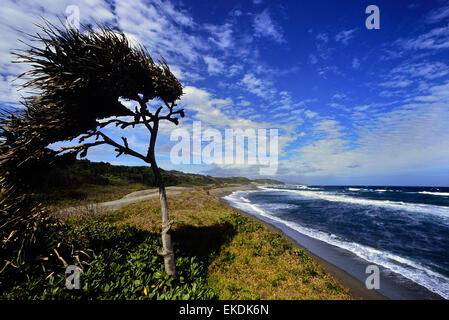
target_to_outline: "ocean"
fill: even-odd
[[[396,282],[405,283],[404,278],[444,298],[449,300],[449,188],[445,187],[327,186],[284,185],[260,187],[256,190],[240,191],[235,192],[225,198],[233,206],[279,226],[284,226],[293,231],[350,253],[360,261],[378,265],[390,280],[394,278]],[[399,297],[407,298],[407,295]]]

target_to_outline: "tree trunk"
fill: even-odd
[[[171,226],[173,222],[169,220],[169,216],[167,203],[166,192],[162,182],[159,187],[160,202],[161,206],[162,218],[162,248],[157,252],[164,257],[164,261],[165,269],[166,273],[175,277],[176,277],[175,259],[174,257],[172,241],[171,236]]]
[[[151,165],[155,178],[156,185],[159,189],[159,195],[161,207],[162,219],[162,248],[158,249],[158,253],[164,257],[164,261],[165,269],[166,273],[175,277],[176,277],[176,273],[175,260],[171,236],[171,226],[174,222],[169,220],[169,216],[168,209],[166,193],[165,187],[162,179],[160,171],[157,165],[154,152],[157,135],[158,126],[158,122],[156,121],[153,127],[153,131],[151,135],[150,144],[148,151],[147,158]]]

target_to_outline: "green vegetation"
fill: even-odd
[[[85,271],[81,274],[80,281],[82,285],[81,290],[68,290],[65,286],[64,268],[60,267],[57,273],[53,272],[46,277],[40,271],[32,274],[30,280],[22,283],[15,283],[2,278],[7,288],[0,297],[4,299],[171,299],[213,299],[216,295],[206,286],[206,270],[203,262],[194,257],[186,257],[178,253],[176,263],[179,273],[177,280],[165,274],[163,263],[157,254],[157,250],[160,246],[160,236],[154,233],[146,232],[131,226],[117,227],[110,217],[100,218],[77,224],[75,219],[66,225],[66,241],[81,244],[87,248],[95,248],[88,251],[93,252],[88,261],[88,268],[84,267]]]
[[[170,226],[166,203],[165,192],[161,192],[161,205],[156,200],[129,206],[115,213],[99,212],[70,213],[70,217],[48,213],[51,207],[109,200],[133,191],[157,185],[162,191],[165,185],[210,186],[253,183],[247,178],[216,178],[173,171],[159,171],[155,158],[155,143],[160,121],[167,120],[177,125],[185,111],[176,108],[176,102],[182,94],[182,86],[171,72],[165,60],[155,63],[144,46],[130,46],[126,37],[122,32],[103,26],[94,29],[84,26],[85,32],[63,26],[59,28],[45,21],[40,34],[31,35],[29,48],[14,53],[18,63],[27,63],[32,68],[21,75],[28,77],[23,87],[40,93],[20,101],[24,108],[2,112],[0,116],[0,214],[1,257],[0,284],[0,297],[4,299],[202,299],[225,298],[263,299],[276,298],[287,299],[350,298],[346,291],[311,260],[300,256],[283,237],[223,206],[204,189],[172,198],[169,204],[176,224],[173,230],[176,261],[172,253]],[[128,167],[79,161],[63,166],[76,156],[85,157],[89,148],[106,144],[114,147],[118,157],[124,154],[136,157],[151,165],[151,172],[149,167]],[[131,149],[125,136],[119,144],[99,130],[109,125],[123,128],[145,124],[151,136],[146,157]],[[74,264],[82,270],[80,291],[65,289],[65,266]],[[58,152],[47,147],[57,142],[74,140],[78,136],[78,145],[62,147]],[[123,105],[120,99],[135,100],[138,104],[134,112]],[[156,97],[163,102],[163,107],[153,110],[146,104]],[[130,123],[116,118],[123,116],[135,117]],[[272,180],[253,180],[257,183],[280,183]],[[161,254],[157,249],[161,247],[161,234],[164,240]],[[161,232],[161,206],[164,227]],[[115,119],[98,122],[111,116]],[[175,274],[175,263],[178,277],[168,276]],[[90,137],[96,141],[85,142]]]
[[[164,273],[163,259],[155,252],[160,246],[160,208],[157,199],[133,204],[114,212],[85,213],[71,218],[61,217],[65,228],[62,234],[64,241],[85,249],[83,272],[81,276],[81,290],[66,290],[64,284],[64,269],[61,264],[46,272],[36,269],[28,281],[22,278],[21,282],[8,283],[8,287],[3,290],[2,298],[39,299],[350,299],[348,292],[301,249],[295,249],[282,235],[270,231],[263,225],[241,215],[231,208],[224,206],[205,190],[199,190],[169,197],[170,213],[175,222],[172,230],[176,257],[176,265],[179,277],[174,279]]]
[[[69,206],[81,204],[101,202],[118,199],[131,192],[151,188],[155,186],[154,174],[149,166],[125,166],[113,165],[103,162],[91,162],[87,160],[77,160],[63,168],[59,168],[47,173],[43,176],[35,175],[35,180],[32,184],[37,197],[42,202],[48,205]],[[233,177],[223,178],[194,174],[185,173],[177,171],[166,171],[161,169],[162,177],[166,186],[200,186],[213,185],[217,186],[229,184],[249,184],[253,182],[259,183],[284,184],[276,180],[262,179],[251,180],[243,177]]]

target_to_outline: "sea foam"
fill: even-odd
[[[419,263],[399,256],[386,251],[379,250],[353,242],[346,241],[333,234],[301,226],[296,222],[281,219],[273,215],[267,210],[253,203],[245,201],[248,198],[243,198],[242,195],[258,191],[237,191],[230,195],[225,197],[234,207],[259,216],[275,221],[309,237],[316,239],[349,251],[361,258],[367,261],[374,263],[401,275],[415,282],[440,295],[446,299],[449,299],[449,278],[428,269]],[[267,189],[273,190],[271,187]]]
[[[433,195],[438,196],[442,196],[449,197],[449,193],[441,192],[433,192],[424,191],[420,192],[417,192],[421,194]]]
[[[416,213],[423,213],[435,216],[447,220],[449,219],[449,207],[434,205],[414,203],[405,203],[400,201],[380,200],[365,199],[352,197],[345,195],[339,195],[328,192],[320,191],[305,191],[290,189],[259,187],[262,190],[267,191],[288,192],[295,193],[305,198],[311,198],[324,200],[334,202],[342,202],[365,206],[372,206],[388,208],[394,210],[404,211]]]

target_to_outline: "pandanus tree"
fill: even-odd
[[[27,78],[23,88],[30,88],[38,94],[24,101],[25,113],[20,117],[8,115],[9,131],[20,137],[20,145],[34,146],[34,151],[28,153],[31,158],[37,149],[57,156],[69,153],[85,157],[89,149],[101,145],[108,145],[114,148],[117,156],[126,155],[136,157],[151,165],[156,185],[159,189],[162,218],[162,248],[157,251],[164,259],[165,269],[168,274],[176,276],[175,262],[170,231],[173,222],[169,219],[166,192],[160,170],[156,162],[155,149],[159,129],[161,121],[167,121],[178,125],[179,117],[184,117],[183,109],[178,108],[176,102],[183,93],[182,86],[170,70],[165,60],[155,62],[142,44],[132,46],[123,32],[103,26],[89,27],[83,26],[81,30],[56,26],[45,22],[36,35],[29,35],[33,41],[25,50],[14,52],[17,58],[15,62],[28,64],[32,67],[19,77]],[[139,153],[130,146],[126,137],[121,137],[121,141],[116,141],[104,131],[109,126],[115,126],[122,129],[141,126],[148,131],[148,147],[145,154]],[[78,139],[75,145],[65,146],[54,152],[47,148],[50,143]],[[17,124],[13,127],[11,119],[16,119]],[[8,162],[8,156],[4,154],[3,159]],[[159,107],[152,107],[156,101]],[[124,107],[132,103],[132,108]]]

